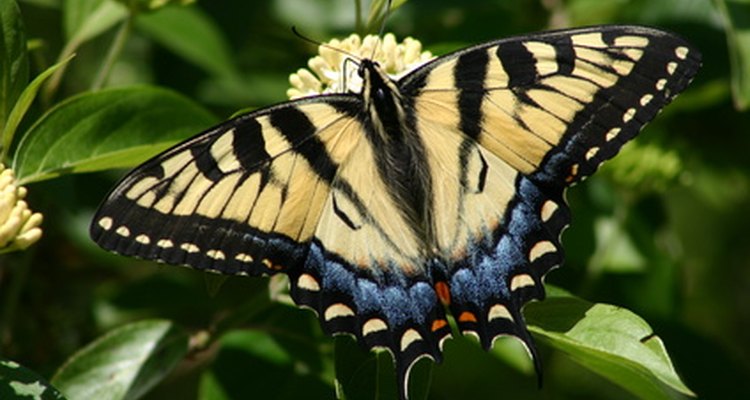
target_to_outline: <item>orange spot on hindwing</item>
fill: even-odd
[[[439,299],[441,303],[445,306],[449,306],[451,301],[450,296],[450,290],[448,284],[442,281],[440,281],[435,283],[434,288]]]
[[[471,322],[476,323],[477,321],[476,315],[472,313],[467,311],[463,311],[460,315],[458,319],[461,322]]]
[[[449,323],[444,319],[437,319],[433,321],[431,328],[432,332],[436,332],[445,327]]]

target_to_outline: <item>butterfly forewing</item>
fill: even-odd
[[[498,41],[470,48],[436,60],[431,65],[404,78],[401,84],[405,92],[415,93],[417,114],[457,120],[457,132],[470,137],[525,174],[538,173],[538,178],[562,187],[593,173],[600,163],[610,157],[665,105],[689,83],[700,64],[700,54],[680,38],[651,28],[628,26],[608,26],[550,32]],[[576,160],[565,166],[552,159],[561,153]]]
[[[303,101],[253,113],[229,121],[171,149],[142,165],[126,176],[110,194],[98,211],[92,224],[91,235],[103,247],[118,253],[231,274],[249,274],[272,273],[300,263],[306,253],[305,245],[314,233],[339,163],[345,160],[360,133],[352,130],[347,113],[351,106],[352,98],[340,97],[323,102]]]

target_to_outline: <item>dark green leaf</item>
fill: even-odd
[[[377,377],[378,365],[375,353],[368,353],[362,350],[362,348],[356,344],[352,338],[347,336],[338,336],[334,338],[335,351],[336,389],[338,399],[354,400],[358,399],[373,398],[373,393],[380,393],[377,389]],[[393,384],[388,398],[396,398],[395,386]],[[391,378],[395,381],[395,375],[391,366]]]
[[[179,7],[173,6],[164,8],[156,12],[141,16],[137,21],[137,27],[159,43],[190,62],[212,74],[219,76],[236,76],[236,72],[229,47],[222,33],[208,17],[196,7]]]
[[[65,400],[61,393],[44,379],[36,373],[12,361],[0,359],[0,399],[12,399],[59,400]]]
[[[666,22],[679,21],[697,21],[710,24],[715,23],[713,8],[711,2],[701,1],[667,0],[654,1],[650,0],[632,0],[626,4],[619,2],[592,0],[569,0],[558,10],[563,12],[563,17],[568,20],[569,26],[579,26],[595,24],[626,22],[632,23],[636,22],[649,25],[662,25]]]
[[[27,83],[29,78],[27,49],[25,31],[18,6],[15,0],[0,0],[0,137],[6,136],[4,132],[9,115]]]
[[[641,398],[658,399],[672,399],[677,392],[687,396],[694,395],[679,378],[660,339],[645,321],[626,309],[604,304],[593,304],[573,297],[551,297],[543,302],[532,303],[526,306],[524,314],[529,325],[529,330],[538,338],[555,348],[568,354],[573,360],[623,387]]]
[[[354,400],[364,399],[383,400],[393,400],[398,399],[398,390],[393,359],[390,353],[384,350],[366,352],[350,336],[337,336],[335,340],[335,360],[337,393],[339,399]],[[429,392],[431,375],[434,362],[427,360],[421,360],[412,366],[408,384],[410,399],[415,400],[426,399]]]
[[[740,110],[746,110],[750,105],[750,2],[739,0],[720,0],[716,2],[724,17],[731,64],[732,91],[736,108]]]
[[[184,358],[188,350],[188,334],[168,320],[146,320],[121,327],[98,339],[75,354],[60,368],[52,379],[52,383],[63,393],[71,399],[93,399],[104,400],[137,399],[158,383]]]
[[[25,183],[47,179],[66,173],[97,171],[112,168],[134,166],[178,141],[197,133],[211,125],[215,120],[208,112],[188,99],[172,91],[144,86],[104,90],[78,96],[61,103],[46,114],[28,131],[19,144],[14,157],[14,168],[19,179]]]
[[[333,390],[329,383],[320,374],[315,366],[307,362],[304,353],[315,349],[316,344],[300,333],[298,337],[291,337],[292,332],[276,331],[272,334],[256,330],[236,330],[225,335],[219,342],[220,348],[216,358],[210,369],[201,378],[199,399],[240,399],[247,398],[289,400],[304,398],[317,399],[332,398]]]

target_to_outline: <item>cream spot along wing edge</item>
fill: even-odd
[[[131,172],[120,181],[99,208],[90,228],[92,238],[102,247],[117,253],[229,274],[255,275],[283,271],[304,261],[338,168],[361,138],[362,133],[351,123],[360,103],[354,96],[341,95],[294,101],[239,116],[204,132],[158,155]],[[127,229],[129,235],[119,234]]]

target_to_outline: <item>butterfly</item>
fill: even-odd
[[[692,80],[701,64],[699,52],[677,36],[652,28],[633,26],[601,26],[537,33],[479,44],[432,60],[394,81],[377,62],[367,59],[354,60],[362,86],[360,91],[316,96],[286,102],[238,116],[173,147],[134,169],[114,187],[94,216],[89,234],[101,247],[116,253],[231,275],[289,275],[292,300],[315,311],[325,332],[351,334],[367,348],[386,348],[394,357],[401,399],[408,398],[408,370],[423,356],[440,362],[444,341],[451,336],[450,314],[459,332],[476,336],[486,350],[502,334],[520,338],[540,369],[534,344],[520,310],[530,299],[544,300],[543,276],[564,261],[560,235],[571,219],[564,197],[565,189],[592,174],[604,160],[610,159]]]

